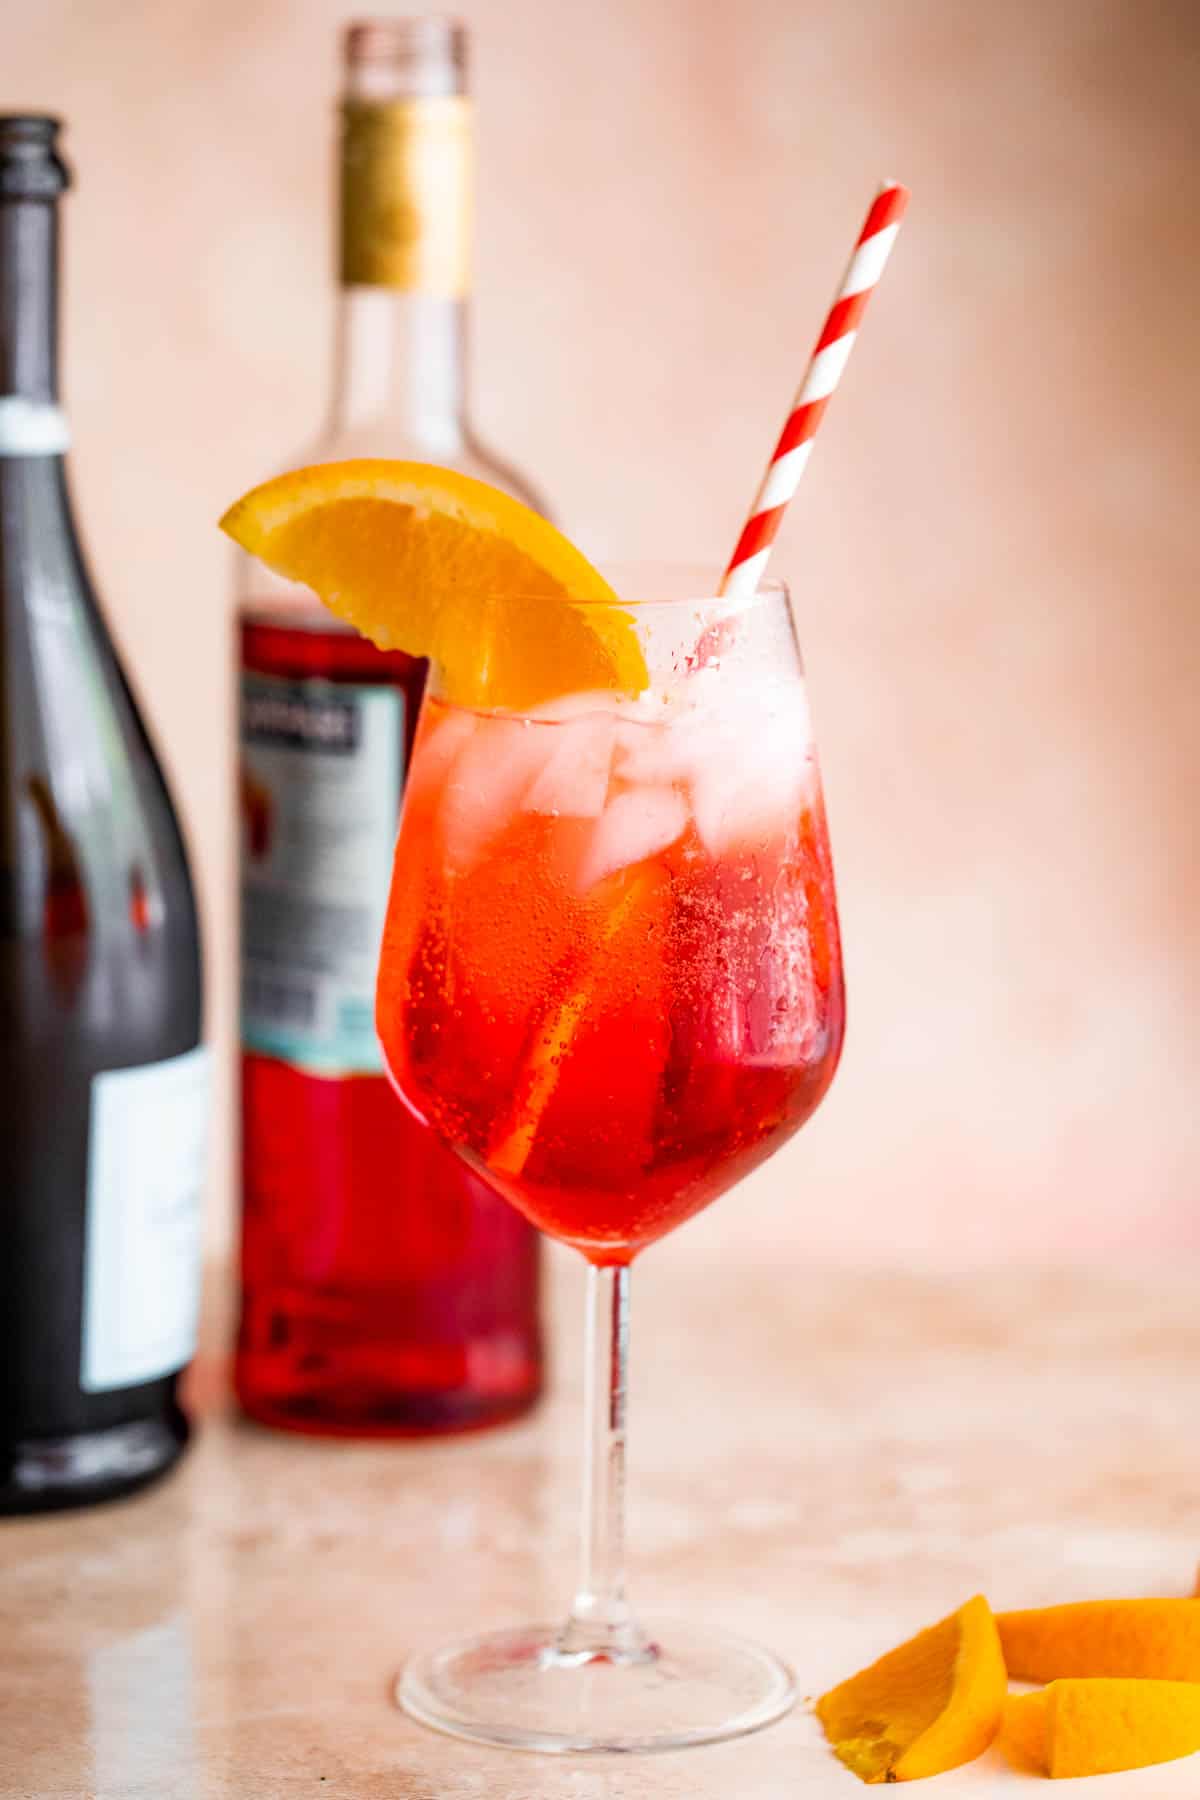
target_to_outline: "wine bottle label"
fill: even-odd
[[[405,712],[403,695],[392,687],[284,679],[247,672],[242,675],[241,757],[242,1039],[244,1046],[323,1074],[378,1072],[383,1066],[374,1023],[375,980],[399,810],[403,769]]]
[[[208,1138],[211,1068],[208,1048],[202,1047],[154,1064],[106,1072],[93,1078],[90,1109],[81,1385],[86,1392],[102,1392],[160,1378],[183,1367],[194,1354],[200,1289],[202,1194]]]
[[[471,220],[471,104],[464,96],[441,96],[390,102],[346,101],[341,170],[341,278],[343,285],[381,286],[458,299],[468,291]]]
[[[70,446],[70,430],[65,414],[55,403],[11,396],[0,396],[0,457],[9,457],[62,454]]]

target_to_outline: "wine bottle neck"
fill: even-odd
[[[466,427],[466,302],[470,284],[471,180],[471,116],[469,99],[460,91],[398,91],[391,75],[382,93],[358,71],[343,104],[340,182],[340,302],[333,424],[334,433],[384,427],[397,446],[449,457],[462,445]],[[426,62],[418,90],[454,85],[460,77],[449,65]]]
[[[56,402],[58,395],[57,362],[57,210],[53,202],[0,201],[0,397],[17,397],[30,401]]]
[[[462,443],[466,429],[465,303],[425,292],[363,286],[343,290],[339,305],[332,428],[335,434],[386,426],[398,446],[427,452],[431,458],[452,454]]]
[[[66,427],[58,407],[57,329],[58,323],[58,198],[69,180],[56,151],[57,121],[40,116],[0,115],[0,455],[55,454],[66,447]]]

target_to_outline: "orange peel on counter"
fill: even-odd
[[[996,1614],[996,1622],[1010,1679],[1047,1683],[1062,1678],[1110,1677],[1200,1682],[1200,1600],[1193,1598],[1147,1598],[1090,1601]]]
[[[1200,1597],[1099,1600],[992,1614],[984,1597],[980,1596],[822,1696],[815,1709],[833,1750],[846,1767],[867,1783],[911,1780],[945,1772],[979,1756],[996,1737],[1016,1769],[1058,1778],[1125,1772],[1200,1753]],[[1035,1692],[1009,1697],[1008,1679],[1046,1683]]]
[[[1058,1679],[1040,1691],[1008,1699],[1003,1726],[1001,1745],[1017,1767],[1036,1770],[1052,1778],[1071,1778],[1125,1772],[1184,1757],[1200,1751],[1200,1684],[1170,1680],[1095,1677]]]
[[[821,1697],[815,1709],[834,1752],[847,1768],[868,1783],[904,1781],[942,1773],[972,1760],[988,1747],[1002,1725],[1008,1681],[995,1622],[986,1599],[977,1595],[950,1616],[922,1632]]]

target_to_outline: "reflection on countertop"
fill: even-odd
[[[955,1278],[806,1269],[767,1259],[719,1262],[681,1243],[647,1259],[635,1282],[631,1552],[634,1597],[646,1611],[716,1621],[778,1647],[812,1694],[982,1587],[999,1606],[1112,1593],[1187,1593],[1196,1562],[1200,1448],[1191,1426],[1200,1380],[1200,1269],[1125,1275],[1000,1272]],[[641,1796],[769,1800],[855,1793],[802,1705],[785,1723],[740,1744],[614,1764],[546,1760],[476,1749],[418,1730],[390,1707],[389,1680],[407,1650],[475,1627],[559,1614],[573,1575],[579,1411],[575,1332],[583,1274],[565,1255],[552,1259],[556,1374],[550,1400],[534,1418],[490,1435],[408,1444],[352,1444],[276,1436],[238,1422],[226,1403],[223,1358],[210,1347],[192,1381],[202,1418],[196,1444],[175,1479],[107,1510],[0,1523],[0,1800],[287,1800],[310,1793],[334,1800],[641,1800]],[[1015,1792],[1018,1783],[995,1754],[938,1785],[951,1798]],[[1138,1792],[1165,1798],[1195,1792],[1192,1761],[1139,1777]],[[227,1289],[213,1279],[208,1344],[226,1339]]]

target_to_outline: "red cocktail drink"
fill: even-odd
[[[824,815],[799,670],[748,706],[731,706],[718,677],[705,669],[680,682],[673,706],[619,706],[606,696],[577,696],[535,718],[473,712],[428,700],[415,748],[380,965],[377,1020],[392,1076],[409,1103],[538,1226],[601,1263],[621,1263],[707,1204],[765,1158],[810,1115],[831,1081],[842,1041],[843,995],[836,913]]]

